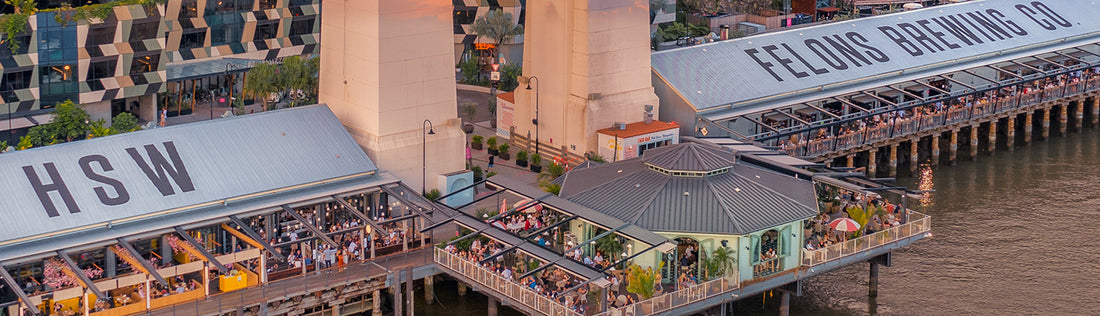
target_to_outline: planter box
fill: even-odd
[[[475,150],[482,150],[483,148],[483,143],[471,143],[471,148]]]
[[[530,165],[529,168],[532,172],[534,172],[538,173],[542,171],[543,167],[540,165]]]
[[[474,128],[474,125],[470,123],[466,123],[462,126],[462,130],[466,133],[468,134],[473,132]]]
[[[501,160],[505,160],[506,161],[510,159],[510,153],[509,153],[502,152],[498,153],[498,156]]]
[[[499,153],[499,151],[495,149],[490,149],[492,148],[488,149],[487,150],[488,154],[492,156],[497,156]]]
[[[522,167],[527,167],[528,165],[528,161],[524,160],[519,160],[515,161],[516,165]]]

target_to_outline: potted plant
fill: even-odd
[[[530,156],[530,164],[529,169],[533,172],[534,172],[538,173],[542,171],[541,158],[539,154],[534,154]]]
[[[484,173],[483,169],[479,166],[473,166],[471,169],[473,173],[474,181],[474,182],[478,182],[482,180],[484,175]]]
[[[516,153],[516,165],[522,167],[527,167],[528,165],[528,152],[522,150]]]
[[[503,160],[505,160],[505,161],[510,159],[510,154],[509,152],[510,146],[506,143],[499,145],[497,149],[498,151],[498,157]]]
[[[483,145],[483,137],[479,135],[473,135],[471,141],[471,148],[477,150],[482,150],[483,148],[482,143]]]
[[[497,138],[494,136],[492,136],[488,138],[486,142],[488,154],[493,156],[497,156],[498,152],[497,145]]]

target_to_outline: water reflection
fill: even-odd
[[[930,163],[922,163],[919,168],[918,179],[918,189],[921,193],[920,206],[925,207],[933,205],[933,193],[935,189],[935,185],[933,179],[933,170]]]

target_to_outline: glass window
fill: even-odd
[[[17,36],[12,40],[6,40],[0,43],[0,56],[6,56],[22,54],[26,54],[31,44],[31,37],[28,35],[20,35],[22,36]],[[11,48],[11,43],[15,43],[18,47],[13,52]]]
[[[274,19],[273,21],[269,21],[259,22],[265,24],[258,24],[256,27],[256,31],[253,40],[262,40],[274,38],[277,36],[278,31],[279,21]]]
[[[475,21],[477,14],[477,7],[467,7],[457,8],[457,6],[454,10],[455,14],[454,21],[455,24],[471,24]]]
[[[147,52],[145,53],[135,53],[129,74],[134,75],[149,72],[158,71],[159,60],[160,54],[153,52]]]
[[[243,19],[240,14],[232,13],[234,14],[224,14],[209,16],[206,17],[211,30],[210,34],[212,45],[221,45],[241,41],[243,26]]]
[[[5,91],[9,91],[29,88],[31,83],[33,70],[25,70],[21,71],[16,71],[3,74],[3,81],[0,85],[0,90]]]
[[[152,21],[136,23],[132,24],[131,32],[129,40],[130,42],[139,41],[147,39],[153,39],[157,38],[158,29],[160,24],[159,20],[154,20]]]
[[[40,83],[43,84],[67,82],[75,80],[74,77],[74,67],[71,65],[57,65],[53,66],[46,66],[40,67]]]
[[[314,0],[290,0],[289,5],[291,6],[295,6],[310,5],[314,4]]]
[[[113,77],[115,72],[117,61],[114,57],[112,59],[103,61],[95,62],[90,63],[88,80]]]
[[[261,11],[263,9],[272,9],[276,8],[277,4],[280,1],[276,0],[259,0],[260,7]]]
[[[197,0],[182,0],[179,18],[191,18],[199,16],[198,9],[198,5]]]
[[[290,30],[290,36],[310,34],[313,33],[313,30],[315,22],[315,17],[309,17],[311,18],[301,20],[293,21],[292,22]]]
[[[99,45],[110,44],[114,42],[115,28],[113,24],[109,26],[89,28],[89,34],[87,40],[86,46],[90,47]]]
[[[181,40],[180,45],[180,49],[186,49],[202,47],[204,45],[205,37],[205,28],[200,28],[202,29],[197,29],[193,32],[183,34]]]

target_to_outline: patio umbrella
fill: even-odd
[[[860,228],[860,224],[850,218],[839,218],[834,220],[829,223],[829,227],[830,227],[839,231],[852,232],[857,230]]]
[[[923,5],[918,3],[907,3],[903,5],[903,8],[909,10],[913,10],[923,8]]]
[[[542,210],[542,206],[541,203],[538,203],[533,206],[530,206],[524,209],[523,208],[523,212],[528,213],[532,213],[539,210]],[[516,202],[513,206],[513,208],[518,208],[532,201],[531,199],[525,199],[518,202]]]

